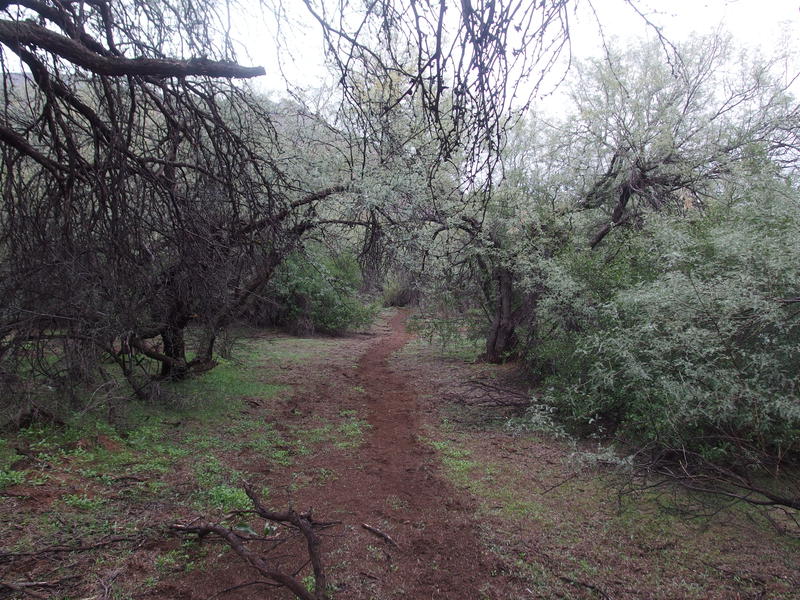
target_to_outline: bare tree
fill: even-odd
[[[30,360],[33,347],[37,365],[56,379],[69,380],[75,374],[62,361],[42,358],[57,342],[113,357],[141,394],[134,372],[156,360],[161,376],[177,377],[212,366],[214,334],[238,315],[270,278],[278,264],[316,223],[316,204],[346,189],[346,183],[335,183],[319,190],[287,176],[277,160],[281,147],[268,105],[233,80],[265,74],[263,68],[238,66],[227,42],[227,13],[211,1],[56,2],[23,0],[0,3],[4,109],[0,117],[0,178],[3,182],[0,212],[0,365],[8,380],[13,378],[18,360]],[[200,332],[194,358],[188,361],[185,330],[193,322]]]
[[[430,145],[433,151],[424,166],[430,180],[441,170],[454,171],[453,186],[489,192],[500,165],[506,131],[528,107],[546,76],[551,76],[563,53],[569,49],[569,0],[537,3],[520,0],[498,0],[421,2],[414,0],[379,0],[357,8],[345,0],[303,0],[307,10],[323,31],[328,55],[336,69],[342,91],[360,133],[363,145],[381,145],[383,153],[418,149],[420,145]],[[392,135],[394,124],[412,113],[420,126],[406,135]]]

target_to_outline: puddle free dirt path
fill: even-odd
[[[476,526],[475,505],[467,491],[456,489],[442,473],[438,455],[425,437],[435,433],[431,401],[416,394],[416,386],[425,387],[419,370],[401,366],[391,357],[413,338],[406,331],[407,312],[401,310],[380,321],[369,335],[356,335],[326,344],[318,354],[304,357],[302,364],[287,365],[281,383],[297,386],[295,394],[283,401],[279,413],[268,416],[286,436],[299,431],[313,431],[341,425],[343,416],[367,421],[371,427],[363,429],[363,441],[356,447],[319,446],[309,455],[298,456],[292,467],[277,466],[257,454],[246,457],[241,469],[266,480],[273,492],[268,501],[276,508],[285,503],[299,510],[312,509],[316,519],[338,521],[341,525],[324,533],[322,551],[334,600],[474,600],[523,598],[518,594],[508,592],[516,586],[503,575],[492,576],[494,562],[484,555]],[[188,600],[201,600],[223,591],[230,600],[287,599],[293,597],[285,590],[246,587],[255,577],[232,552],[216,559],[212,568],[161,587],[155,597]],[[362,527],[364,523],[393,538],[398,547]],[[291,552],[285,556],[296,566],[298,557]]]
[[[327,506],[347,508],[343,519],[350,533],[359,532],[347,551],[352,562],[360,562],[366,570],[359,569],[362,590],[351,589],[352,597],[374,597],[364,594],[370,587],[380,598],[435,599],[467,600],[487,597],[480,592],[487,588],[490,568],[486,566],[471,518],[470,502],[439,474],[432,448],[422,439],[420,403],[413,388],[414,375],[398,372],[391,367],[390,357],[412,338],[405,330],[407,314],[401,311],[394,315],[376,339],[369,344],[358,362],[357,380],[364,392],[364,405],[371,428],[367,439],[354,458],[358,465],[328,489]],[[399,550],[360,527],[363,522],[375,527],[388,534],[399,544]],[[351,580],[353,586],[359,587],[358,579]]]

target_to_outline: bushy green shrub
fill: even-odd
[[[293,253],[279,266],[258,306],[257,320],[273,325],[286,327],[298,334],[327,333],[337,333],[367,325],[374,316],[373,308],[365,305],[356,294],[360,284],[360,275],[357,262],[351,255],[326,255],[322,250]]]
[[[796,192],[789,189],[763,189],[738,203],[685,217],[653,216],[630,250],[626,268],[575,268],[582,262],[591,266],[594,255],[568,257],[555,266],[549,296],[543,301],[540,314],[544,322],[555,323],[554,335],[542,352],[564,360],[547,383],[546,401],[557,408],[559,416],[583,433],[610,434],[639,447],[647,445],[691,450],[714,461],[741,459],[745,453],[788,457],[800,455],[800,391],[796,382],[800,367],[800,329],[798,289],[800,278],[800,208]],[[560,314],[569,314],[575,325],[571,329],[558,321]],[[594,280],[610,273],[611,283],[598,286]]]
[[[383,306],[388,307],[402,307],[417,303],[419,300],[419,292],[415,287],[411,277],[407,274],[399,273],[391,273],[386,279],[382,288],[382,298]]]

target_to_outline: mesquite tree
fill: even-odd
[[[16,379],[22,359],[60,382],[73,380],[82,366],[95,367],[98,353],[113,358],[141,394],[134,367],[156,360],[162,376],[178,376],[212,366],[214,334],[238,315],[315,223],[317,203],[347,189],[344,182],[302,181],[288,173],[280,161],[284,155],[269,106],[233,80],[265,74],[262,68],[236,65],[225,34],[229,27],[225,12],[212,1],[172,2],[121,1],[57,2],[23,0],[0,3],[4,109],[0,118],[0,179],[3,183],[0,211],[0,371],[6,381]],[[185,332],[190,323],[197,323],[198,338],[193,358],[188,359]],[[51,351],[57,343],[65,346],[55,363]]]
[[[637,225],[649,212],[667,210],[683,211],[702,207],[706,197],[714,194],[726,183],[738,177],[740,166],[767,156],[787,165],[796,159],[797,137],[793,130],[798,117],[797,104],[787,91],[787,82],[779,71],[781,58],[770,61],[737,52],[729,37],[719,34],[695,37],[679,47],[665,48],[657,43],[641,43],[634,49],[609,48],[605,57],[577,65],[576,76],[570,95],[576,111],[559,126],[562,152],[569,158],[576,183],[577,209],[601,215],[588,232],[589,246],[597,249],[612,231]]]
[[[411,107],[420,118],[424,133],[437,141],[435,159],[427,167],[434,174],[442,164],[457,168],[464,186],[486,188],[499,162],[507,128],[528,107],[544,77],[559,65],[559,58],[569,45],[569,0],[533,3],[525,0],[439,0],[435,2],[418,2],[414,0],[380,0],[359,6],[345,0],[302,0],[311,16],[321,26],[327,53],[338,74],[345,99],[354,110],[354,119],[366,137],[381,138],[394,117]],[[364,90],[381,88],[381,97],[364,98]]]
[[[446,263],[456,247],[477,247],[481,251],[453,257],[456,268],[445,268],[457,279],[463,279],[463,267],[477,274],[490,321],[486,357],[493,361],[503,360],[514,345],[514,319],[510,287],[512,275],[499,229],[486,219],[497,185],[502,178],[502,159],[508,131],[528,107],[546,76],[561,68],[560,57],[569,47],[569,10],[572,4],[567,0],[539,3],[516,0],[417,2],[413,0],[382,0],[361,6],[345,1],[303,0],[307,10],[323,31],[327,53],[336,70],[355,135],[362,140],[363,156],[372,154],[380,166],[404,164],[403,172],[413,172],[403,190],[397,190],[388,210],[378,205],[369,212],[373,223],[364,242],[370,269],[377,258],[385,260],[386,235],[398,236],[410,257],[390,256],[396,269],[422,282],[426,265],[440,257]],[[412,196],[406,206],[398,207],[397,197]]]
[[[661,213],[688,215],[700,211],[715,198],[743,193],[754,174],[794,169],[798,155],[795,123],[800,113],[775,65],[780,63],[738,56],[728,39],[718,35],[698,37],[681,46],[664,48],[660,43],[643,43],[634,50],[623,52],[610,47],[605,58],[577,64],[571,94],[574,110],[561,119],[535,120],[517,129],[516,138],[507,148],[505,178],[495,187],[494,210],[487,210],[494,226],[476,240],[488,250],[479,255],[500,265],[493,273],[497,305],[486,354],[498,356],[519,350],[527,353],[538,343],[548,343],[551,336],[571,335],[587,317],[588,295],[569,289],[575,296],[549,313],[556,321],[538,319],[537,304],[552,277],[556,288],[561,274],[551,271],[551,256],[572,249],[581,257],[588,248],[597,253],[595,280],[599,286],[613,287],[617,257],[629,238],[644,227],[650,215]],[[514,338],[524,339],[526,348],[515,348]]]

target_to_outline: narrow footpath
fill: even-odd
[[[364,403],[370,428],[366,441],[353,458],[352,469],[326,489],[325,505],[347,509],[341,515],[346,531],[340,542],[348,564],[356,571],[349,584],[362,589],[343,590],[343,597],[469,600],[483,598],[491,568],[486,565],[471,517],[472,511],[468,500],[441,475],[432,449],[423,437],[419,402],[413,388],[414,378],[391,369],[390,357],[412,339],[405,329],[407,313],[399,311],[367,346],[358,363],[356,381],[363,390]],[[399,549],[363,528],[362,524],[370,525],[391,536]],[[331,558],[336,562],[338,553],[334,551]]]

